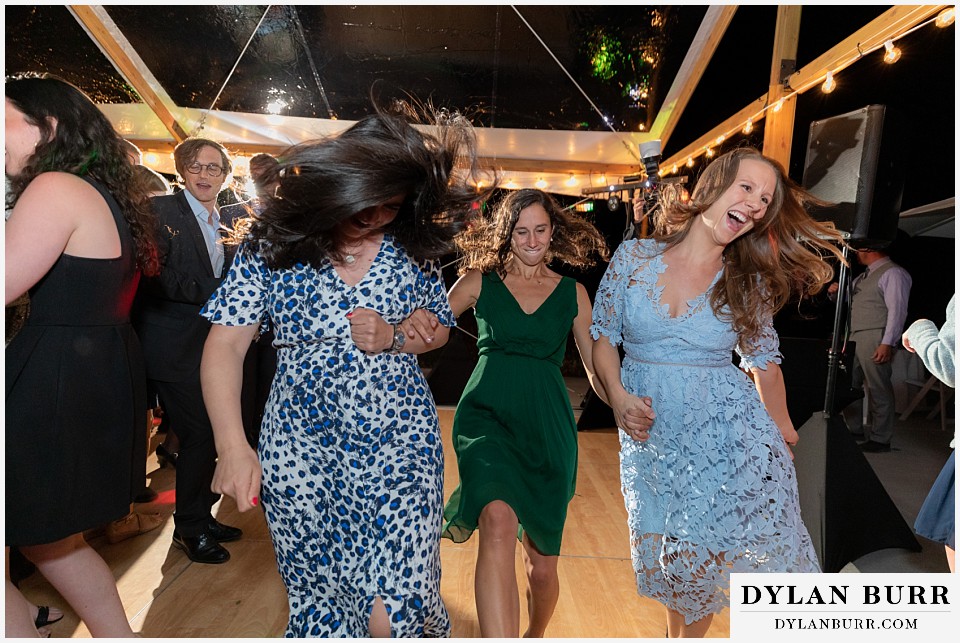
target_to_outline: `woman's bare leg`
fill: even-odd
[[[20,547],[22,553],[35,564],[38,570],[73,608],[94,637],[126,638],[134,636],[120,600],[114,576],[105,562],[84,540],[82,534],[75,534],[53,543]]]
[[[479,518],[479,543],[475,579],[475,597],[481,637],[516,638],[519,633],[519,593],[515,569],[516,536],[518,527],[518,520],[512,508],[503,501],[495,500],[484,507]]]
[[[388,615],[384,604],[381,598],[377,597],[374,602],[371,614],[369,626],[370,638],[390,638],[391,634],[391,628]]]
[[[543,637],[547,626],[555,610],[559,597],[558,556],[550,556],[540,553],[526,534],[523,536],[523,554],[528,584],[527,593],[527,599],[529,619],[529,626],[523,637]]]
[[[703,638],[706,634],[712,622],[713,616],[712,614],[706,616],[699,620],[687,625],[684,616],[678,612],[667,608],[668,638]]]

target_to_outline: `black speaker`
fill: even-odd
[[[850,234],[849,242],[853,247],[880,248],[888,245],[896,239],[904,182],[904,173],[899,146],[901,132],[884,105],[870,105],[855,111],[811,123],[802,186],[815,196],[836,205],[826,209],[816,209],[812,214],[816,219],[833,221],[837,228]]]

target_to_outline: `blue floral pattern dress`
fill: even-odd
[[[298,264],[289,269],[272,270],[248,246],[241,247],[225,280],[202,312],[214,324],[242,326],[266,322],[274,329],[278,363],[263,421],[258,450],[263,475],[261,496],[279,568],[290,601],[286,637],[367,637],[374,598],[383,598],[395,637],[450,636],[450,621],[440,595],[440,536],[443,496],[443,452],[435,404],[415,354],[366,354],[353,345],[347,314],[359,306],[375,310],[389,323],[399,323],[419,307],[433,312],[446,327],[455,325],[439,266],[433,262],[416,262],[386,234],[369,272],[353,288],[346,285],[329,262],[318,268]]]
[[[788,448],[748,376],[731,363],[732,350],[739,352],[743,370],[781,362],[778,338],[769,318],[760,339],[749,353],[742,350],[731,324],[714,315],[707,292],[688,302],[688,311],[672,318],[666,305],[659,304],[663,288],[656,283],[666,267],[662,257],[663,245],[650,239],[625,241],[616,251],[598,288],[591,331],[595,339],[602,335],[625,350],[621,373],[623,385],[630,393],[651,397],[657,415],[648,442],[636,442],[620,430],[621,481],[631,537],[631,552],[639,592],[684,615],[687,624],[719,611],[728,604],[729,572],[820,572],[808,532],[801,521],[795,471]]]

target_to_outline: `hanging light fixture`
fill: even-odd
[[[753,130],[753,123],[752,119],[747,119],[747,120],[742,130],[743,134],[750,134]]]
[[[686,162],[686,167],[691,168],[694,166],[694,160],[691,156]]]
[[[893,64],[899,60],[902,52],[899,48],[895,46],[892,40],[889,40],[884,43],[885,51],[883,58],[884,62],[888,64]]]
[[[950,7],[941,11],[938,15],[935,21],[936,26],[940,28],[944,28],[954,23],[955,19],[955,7]]]
[[[678,166],[675,164],[672,166],[671,173],[676,174],[678,171]]]
[[[577,186],[579,182],[576,177],[573,173],[571,173],[568,179],[565,183],[568,187],[575,187]]]
[[[536,187],[541,190],[544,190],[547,186],[548,188],[548,184],[541,176],[535,184],[535,188]]]
[[[826,78],[824,82],[821,87],[822,92],[827,94],[832,92],[836,87],[836,83],[833,76],[833,72],[827,72]]]
[[[706,158],[711,158],[713,157],[715,153],[713,149],[709,147],[708,146],[705,150],[705,154]]]

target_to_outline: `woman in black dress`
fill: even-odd
[[[29,291],[31,310],[27,323],[6,349],[6,546],[17,546],[72,607],[95,637],[132,637],[110,568],[84,541],[82,532],[127,515],[134,487],[142,487],[142,474],[133,476],[134,453],[141,454],[145,401],[145,382],[140,345],[129,323],[129,312],[141,272],[153,273],[158,267],[152,219],[145,199],[137,188],[120,138],[90,99],[74,86],[52,76],[31,76],[6,81],[5,124],[6,173],[11,182],[6,206],[14,208],[6,225],[6,299],[8,303]],[[27,602],[8,580],[6,587],[6,635],[37,636]]]

